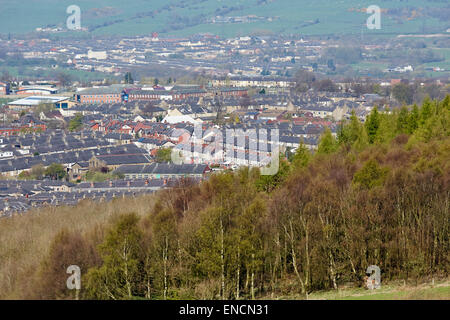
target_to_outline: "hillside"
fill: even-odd
[[[0,298],[73,298],[73,294],[65,288],[67,266],[75,264],[82,268],[82,282],[81,299],[188,299],[295,298],[320,297],[320,291],[362,287],[366,269],[370,265],[380,266],[383,285],[399,281],[407,285],[433,281],[448,281],[450,243],[449,239],[450,145],[450,95],[442,102],[425,100],[422,106],[404,107],[391,113],[381,113],[374,109],[363,125],[355,115],[340,129],[336,140],[329,130],[323,135],[317,152],[313,155],[302,146],[287,160],[282,160],[279,172],[274,176],[260,176],[256,169],[214,175],[199,186],[187,180],[180,182],[179,186],[150,197],[119,199],[107,204],[84,202],[75,207],[46,208],[0,221]],[[448,289],[432,289],[426,296],[444,295],[448,299]],[[403,297],[424,296],[419,292],[406,292]]]
[[[114,35],[140,35],[158,32],[166,36],[186,36],[207,32],[223,36],[230,36],[260,34],[298,34],[305,35],[348,34],[359,35],[363,32],[370,34],[430,33],[445,32],[449,26],[448,19],[450,8],[446,1],[422,0],[394,1],[379,1],[379,6],[383,9],[382,30],[367,30],[365,23],[369,16],[362,10],[373,4],[373,1],[347,0],[336,2],[331,6],[328,0],[309,1],[305,0],[231,0],[227,1],[205,0],[136,0],[125,3],[120,0],[79,0],[75,2],[71,0],[25,0],[19,2],[0,0],[0,29],[2,34],[29,33],[39,27],[58,26],[65,28],[68,15],[65,9],[70,5],[75,4],[81,7],[81,24],[95,34]],[[232,20],[231,17],[245,17]]]

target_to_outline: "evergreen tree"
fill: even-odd
[[[292,159],[292,163],[295,168],[303,168],[307,166],[308,165],[311,158],[311,153],[306,147],[303,142],[303,139],[302,139],[298,148]]]
[[[450,95],[446,95],[445,99],[442,102],[442,109],[447,110],[449,110],[450,112]]]
[[[338,147],[337,141],[336,140],[333,136],[331,131],[328,127],[322,135],[319,143],[318,150],[318,154],[330,154],[336,151]]]
[[[400,110],[397,120],[397,132],[402,133],[408,133],[409,131],[409,119],[410,117],[408,109],[406,106],[403,106]]]
[[[359,120],[355,113],[353,109],[351,114],[350,121],[346,123],[342,123],[338,131],[338,141],[339,145],[345,145],[349,147],[355,147],[359,150],[367,145],[367,135],[364,127]]]
[[[370,115],[367,117],[365,125],[369,139],[369,143],[372,144],[374,143],[377,135],[380,124],[380,115],[376,106],[375,106],[372,111]]]
[[[125,75],[124,80],[125,78],[125,83],[128,84],[134,84],[134,80],[132,76],[131,72],[127,72]]]
[[[450,110],[447,108],[442,108],[443,104],[435,103],[434,106],[428,100],[426,104],[425,101],[420,114],[420,123],[419,127],[416,131],[415,136],[419,140],[427,142],[433,139],[440,138],[444,138],[449,136],[450,132]],[[422,109],[425,107],[425,110]]]
[[[353,181],[355,184],[365,188],[370,189],[376,186],[381,186],[383,183],[387,173],[386,169],[381,167],[376,160],[372,159],[365,163],[362,169],[355,173]]]
[[[433,106],[431,101],[429,97],[427,96],[424,100],[421,108],[419,121],[420,125],[424,125],[427,120],[432,116],[433,112]]]
[[[275,175],[261,175],[256,182],[257,187],[260,191],[271,192],[277,188],[286,179],[289,174],[290,170],[289,164],[286,160],[284,156],[280,154],[279,159],[279,169]]]
[[[419,116],[420,118],[419,109],[416,103],[414,105],[408,119],[408,133],[411,134],[415,132],[418,127],[419,123]]]
[[[374,143],[387,143],[389,142],[396,137],[398,133],[397,128],[397,124],[398,126],[397,119],[398,121],[397,115],[392,115],[385,113],[383,114],[379,114],[379,124],[377,132],[375,138]]]

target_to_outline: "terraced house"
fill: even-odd
[[[179,165],[173,164],[151,163],[152,164],[140,165],[125,165],[118,167],[116,171],[124,174],[126,179],[162,179],[193,178],[197,178],[201,179],[206,177],[207,174],[211,171],[208,165],[202,164],[187,164]]]

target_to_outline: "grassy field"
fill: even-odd
[[[430,284],[414,287],[400,286],[385,286],[377,290],[371,291],[364,289],[354,289],[342,290],[337,293],[333,292],[323,293],[318,293],[310,296],[310,299],[344,300],[450,300],[450,284],[448,281],[443,283],[437,283],[433,286]]]
[[[436,281],[434,284],[430,283],[414,286],[406,285],[392,284],[384,285],[379,289],[371,291],[363,288],[352,288],[342,289],[335,291],[316,292],[309,295],[308,300],[450,300],[450,281]],[[289,297],[279,297],[282,299],[305,299],[305,296],[291,296]]]
[[[23,80],[23,78],[31,77],[36,77],[37,74],[40,77],[54,77],[54,75],[60,72],[70,75],[74,81],[87,81],[109,79],[114,79],[115,77],[110,74],[108,74],[96,71],[77,70],[64,68],[58,69],[45,68],[40,70],[37,72],[30,68],[24,68],[0,66],[0,73],[6,71],[12,76],[18,78],[19,80]]]
[[[424,73],[429,77],[441,77],[448,76],[450,71],[450,49],[432,48],[432,50],[445,58],[445,60],[438,62],[434,62],[419,64],[414,64],[415,74],[419,73],[423,74]],[[363,61],[356,64],[351,65],[354,70],[361,72],[365,74],[372,69],[377,69],[381,71],[387,69],[390,65],[389,63],[381,61]],[[427,71],[426,68],[434,68],[438,67],[445,71],[435,72]]]
[[[75,207],[65,206],[57,208],[53,207],[47,207],[37,210],[33,210],[22,216],[18,215],[12,218],[0,219],[0,299],[19,299],[31,294],[26,290],[31,290],[31,281],[39,269],[41,261],[47,253],[51,242],[57,233],[64,228],[82,234],[92,232],[98,233],[98,226],[109,223],[115,216],[129,211],[132,206],[134,212],[140,216],[147,214],[153,200],[153,196],[144,196],[137,198],[121,198],[105,203],[85,201]]]
[[[362,30],[374,34],[418,33],[423,31],[424,24],[429,31],[443,31],[448,27],[446,22],[421,15],[420,8],[445,6],[444,2],[416,0],[380,2],[381,9],[413,7],[418,9],[420,15],[394,20],[390,14],[382,15],[382,30],[366,30],[365,24],[369,15],[360,10],[373,4],[373,1],[343,0],[338,1],[320,0],[313,1],[303,0],[281,0],[273,1],[239,0],[220,1],[216,0],[136,0],[125,3],[120,0],[26,0],[19,2],[0,0],[0,26],[3,34],[12,33],[25,33],[33,31],[37,27],[52,25],[65,27],[67,16],[66,9],[69,5],[76,4],[81,8],[81,22],[84,27],[97,27],[92,31],[97,34],[110,34],[132,35],[149,34],[154,31],[173,36],[185,36],[197,33],[208,32],[225,36],[232,36],[264,32],[313,35],[328,34],[360,34]],[[219,16],[239,16],[254,15],[267,18],[272,17],[273,21],[260,21],[252,23],[226,24],[211,24],[205,23],[208,18]],[[311,25],[308,23],[317,19],[318,23]]]
[[[438,62],[426,63],[422,66],[427,67],[440,67],[441,69],[450,70],[450,48],[444,49],[440,48],[438,49],[434,49],[436,52],[445,57],[445,61]]]

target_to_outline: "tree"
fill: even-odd
[[[295,73],[294,78],[296,83],[296,87],[295,88],[297,92],[305,92],[309,89],[310,89],[312,85],[316,80],[314,73],[312,73],[306,70],[302,69],[300,69]]]
[[[317,91],[326,92],[336,92],[337,90],[337,88],[333,81],[330,79],[325,79],[314,83],[314,87]]]
[[[357,63],[362,60],[362,52],[361,48],[357,47],[330,47],[325,51],[324,56],[332,58],[336,63],[341,64],[352,64]]]
[[[126,84],[134,84],[134,80],[132,75],[131,72],[127,72],[125,75],[124,79]]]
[[[45,114],[53,110],[55,106],[49,103],[41,103],[35,108],[34,113],[35,116],[39,117],[41,113],[43,113]]]
[[[433,112],[433,106],[431,101],[429,97],[426,97],[424,101],[423,102],[421,110],[419,119],[419,123],[422,125],[424,125],[427,120],[432,116]]]
[[[378,108],[375,106],[366,120],[365,125],[369,139],[369,143],[372,144],[374,143],[380,126],[380,115],[378,111]]]
[[[45,174],[45,169],[43,165],[41,164],[36,164],[38,165],[34,165],[31,169],[31,172],[30,172],[34,179],[38,179],[36,180],[42,179],[42,178]]]
[[[395,85],[392,90],[392,93],[395,99],[402,104],[406,104],[408,105],[412,104],[414,95],[414,89],[409,85],[402,83]]]
[[[79,290],[70,292],[67,288],[67,268],[72,265],[78,265],[83,272],[94,265],[97,261],[96,253],[85,238],[78,232],[74,230],[70,231],[66,229],[62,229],[54,238],[50,246],[48,254],[41,265],[39,272],[41,276],[37,284],[37,292],[40,299],[65,299],[72,298],[79,299]]]
[[[342,123],[338,129],[337,138],[339,145],[345,145],[348,147],[354,147],[358,150],[364,149],[368,144],[368,140],[367,133],[365,128],[357,117],[355,112],[353,109],[352,111],[349,123]]]
[[[419,116],[420,118],[419,109],[417,105],[418,104],[414,104],[411,113],[409,114],[408,123],[408,133],[411,134],[415,132],[419,125]]]
[[[235,240],[236,245],[232,251],[232,259],[235,263],[234,271],[236,275],[236,289],[235,298],[239,299],[242,288],[241,281],[241,274],[247,273],[247,284],[249,281],[249,291],[251,299],[255,299],[255,293],[256,289],[255,280],[256,276],[260,272],[264,262],[264,253],[263,248],[264,230],[259,222],[261,221],[267,210],[265,202],[260,198],[256,198],[243,210],[233,217],[234,222],[234,228],[229,232]]]
[[[397,132],[402,133],[409,133],[409,121],[410,117],[408,109],[406,106],[403,106],[400,110],[397,120]]]
[[[246,95],[242,96],[239,102],[241,107],[244,109],[248,109],[249,107],[252,103],[252,101],[249,95]]]
[[[170,148],[159,148],[156,154],[156,162],[161,163],[170,163],[172,160],[171,156],[172,152],[172,149]]]
[[[311,153],[306,147],[303,142],[303,140],[301,140],[300,145],[297,149],[291,161],[295,168],[305,168],[309,163],[311,159]]]
[[[328,127],[326,129],[322,135],[319,143],[318,150],[318,154],[330,154],[336,151],[338,147],[337,141],[336,140],[333,136],[331,131]]]
[[[69,131],[74,132],[72,131],[77,131],[82,128],[83,124],[83,115],[80,113],[78,113],[70,120],[69,125]]]
[[[20,180],[31,180],[32,178],[32,177],[29,171],[23,171],[16,177]]]
[[[4,70],[1,75],[0,80],[3,82],[7,82],[11,81],[11,77],[12,78],[8,70]]]
[[[335,71],[336,69],[336,65],[335,67],[334,61],[333,59],[329,59],[327,62],[327,65],[330,70]]]
[[[53,180],[59,180],[63,179],[66,175],[66,171],[63,165],[55,163],[53,163],[48,167],[46,168],[45,173],[44,171],[45,176],[49,177]]]
[[[72,78],[71,75],[64,72],[59,72],[56,77],[56,78],[63,87],[65,87],[70,86],[72,82]]]
[[[171,281],[170,268],[177,253],[177,235],[176,212],[168,208],[164,208],[161,203],[156,203],[153,210],[152,214],[149,219],[152,225],[152,240],[151,245],[148,249],[145,269],[149,271],[146,276],[149,277],[153,277],[153,287],[162,293],[160,296],[165,300],[169,298],[170,283]],[[150,282],[147,282],[147,291],[149,291]]]
[[[279,169],[275,175],[261,175],[257,181],[256,180],[256,185],[259,190],[269,193],[276,189],[276,188],[282,184],[289,174],[290,171],[289,164],[286,160],[283,155],[279,154]]]
[[[384,182],[387,173],[387,169],[380,166],[376,160],[372,159],[367,161],[364,165],[359,171],[355,173],[353,181],[355,185],[358,185],[362,187],[367,189],[371,189],[376,186],[381,186]]]
[[[99,267],[91,268],[87,275],[87,294],[89,298],[98,299],[110,299],[114,300],[125,299],[132,299],[138,290],[138,284],[141,279],[140,270],[142,266],[143,255],[142,244],[143,234],[138,225],[139,219],[135,213],[121,215],[117,221],[107,234],[104,241],[98,248],[103,264]]]
[[[432,102],[428,99],[425,100],[419,113],[419,124],[418,128],[415,133],[415,137],[420,141],[427,142],[431,141],[433,139],[443,138],[448,136],[450,131],[450,112],[448,106],[448,97],[443,102],[439,103],[435,101]]]

